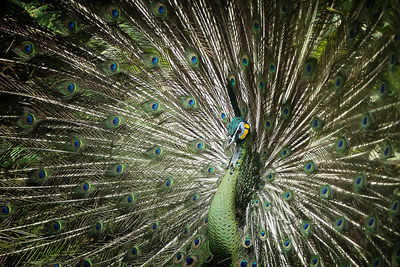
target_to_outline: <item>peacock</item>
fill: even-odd
[[[0,18],[0,266],[78,266],[83,267],[106,266],[222,266],[249,267],[272,266],[400,266],[400,2],[396,0],[195,0],[191,1],[163,0],[6,0],[1,3]]]

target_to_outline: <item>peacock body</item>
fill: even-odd
[[[96,1],[74,0],[70,1],[9,0],[2,5],[0,20],[0,205],[0,266],[227,266],[400,266],[400,2],[393,0],[332,1],[328,0],[176,1],[172,0]]]

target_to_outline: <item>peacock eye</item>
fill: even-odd
[[[259,23],[255,22],[253,26],[254,30],[258,31],[259,29]]]
[[[163,3],[159,2],[158,2],[154,4],[154,9],[156,13],[158,16],[162,16],[166,15],[166,11],[167,11],[166,7]]]
[[[67,24],[67,28],[71,31],[73,31],[75,27],[75,22],[73,21],[69,21]]]
[[[20,50],[26,55],[31,55],[34,51],[34,47],[33,43],[26,41],[27,42],[22,42],[20,46]]]
[[[111,63],[110,66],[110,70],[111,72],[115,72],[116,71],[118,67],[117,63]]]
[[[119,16],[119,10],[115,8],[111,10],[111,17],[115,19],[116,18]]]
[[[152,59],[152,64],[155,65],[157,64],[159,60],[157,56],[153,56]]]

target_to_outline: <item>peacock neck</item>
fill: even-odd
[[[238,247],[240,237],[237,223],[235,202],[236,186],[242,172],[239,167],[234,167],[230,166],[226,171],[224,176],[212,200],[209,213],[209,220],[208,229],[210,241],[210,247],[215,257],[220,260],[231,258],[232,262],[236,262],[237,258],[236,250]],[[241,151],[241,157],[242,159],[246,151],[246,142],[242,142],[240,145]]]

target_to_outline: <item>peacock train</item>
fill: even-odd
[[[0,266],[55,267],[135,266],[216,267],[308,266],[313,267],[400,266],[400,2],[396,0],[113,0],[4,0],[0,11]]]

